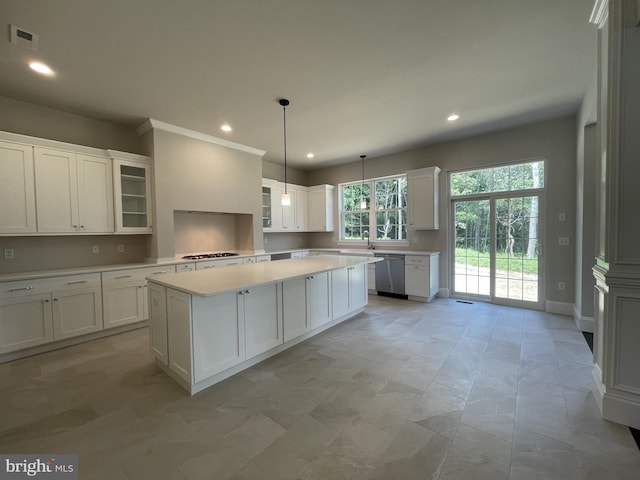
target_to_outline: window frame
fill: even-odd
[[[341,183],[338,185],[339,225],[340,230],[337,245],[362,246],[370,245],[375,246],[381,245],[388,246],[409,246],[409,242],[408,237],[409,233],[408,226],[406,228],[406,239],[393,239],[385,240],[373,238],[369,238],[349,239],[345,238],[345,219],[347,214],[352,213],[369,213],[369,232],[375,232],[378,226],[376,222],[376,214],[379,210],[371,207],[376,201],[372,202],[372,192],[375,197],[375,184],[380,181],[400,179],[405,179],[405,183],[408,197],[408,179],[406,173],[372,178],[361,180]],[[369,195],[368,208],[365,210],[360,209],[351,211],[345,211],[344,204],[344,188],[355,185],[362,185],[363,183],[369,185]],[[404,219],[407,220],[408,210],[408,198],[406,204],[401,208],[384,209],[388,211],[404,211]]]

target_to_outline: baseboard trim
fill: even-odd
[[[585,332],[594,333],[594,318],[590,317],[582,316],[580,311],[578,310],[578,306],[574,304],[573,313],[574,320],[577,326],[581,331]]]
[[[437,296],[437,297],[444,298],[449,298],[450,296],[450,289],[448,288],[440,288],[438,293]]]
[[[574,315],[574,306],[572,303],[552,301],[548,300],[545,303],[545,311],[551,313],[572,316]]]
[[[632,400],[610,392],[605,392],[603,399],[602,417],[607,420],[637,429],[640,429],[640,402]]]

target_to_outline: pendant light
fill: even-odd
[[[360,155],[362,166],[362,176],[361,195],[361,199],[360,208],[363,210],[367,209],[367,203],[365,199],[364,198],[364,185],[365,181],[364,170],[364,161],[366,157],[366,155]]]
[[[286,107],[290,104],[289,100],[283,98],[279,100],[279,104],[283,107],[283,121],[284,143],[284,191],[281,202],[282,206],[290,206],[291,202],[290,196],[287,191],[287,153],[286,130]]]

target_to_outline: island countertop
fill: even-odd
[[[203,296],[210,296],[232,291],[239,290],[299,277],[381,261],[381,258],[357,256],[316,255],[302,258],[250,264],[236,265],[182,273],[154,275],[147,280],[161,285],[194,295]]]

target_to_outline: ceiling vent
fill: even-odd
[[[10,40],[13,45],[19,46],[30,49],[34,51],[37,51],[39,35],[28,31],[22,28],[18,27],[14,25],[10,25]]]

